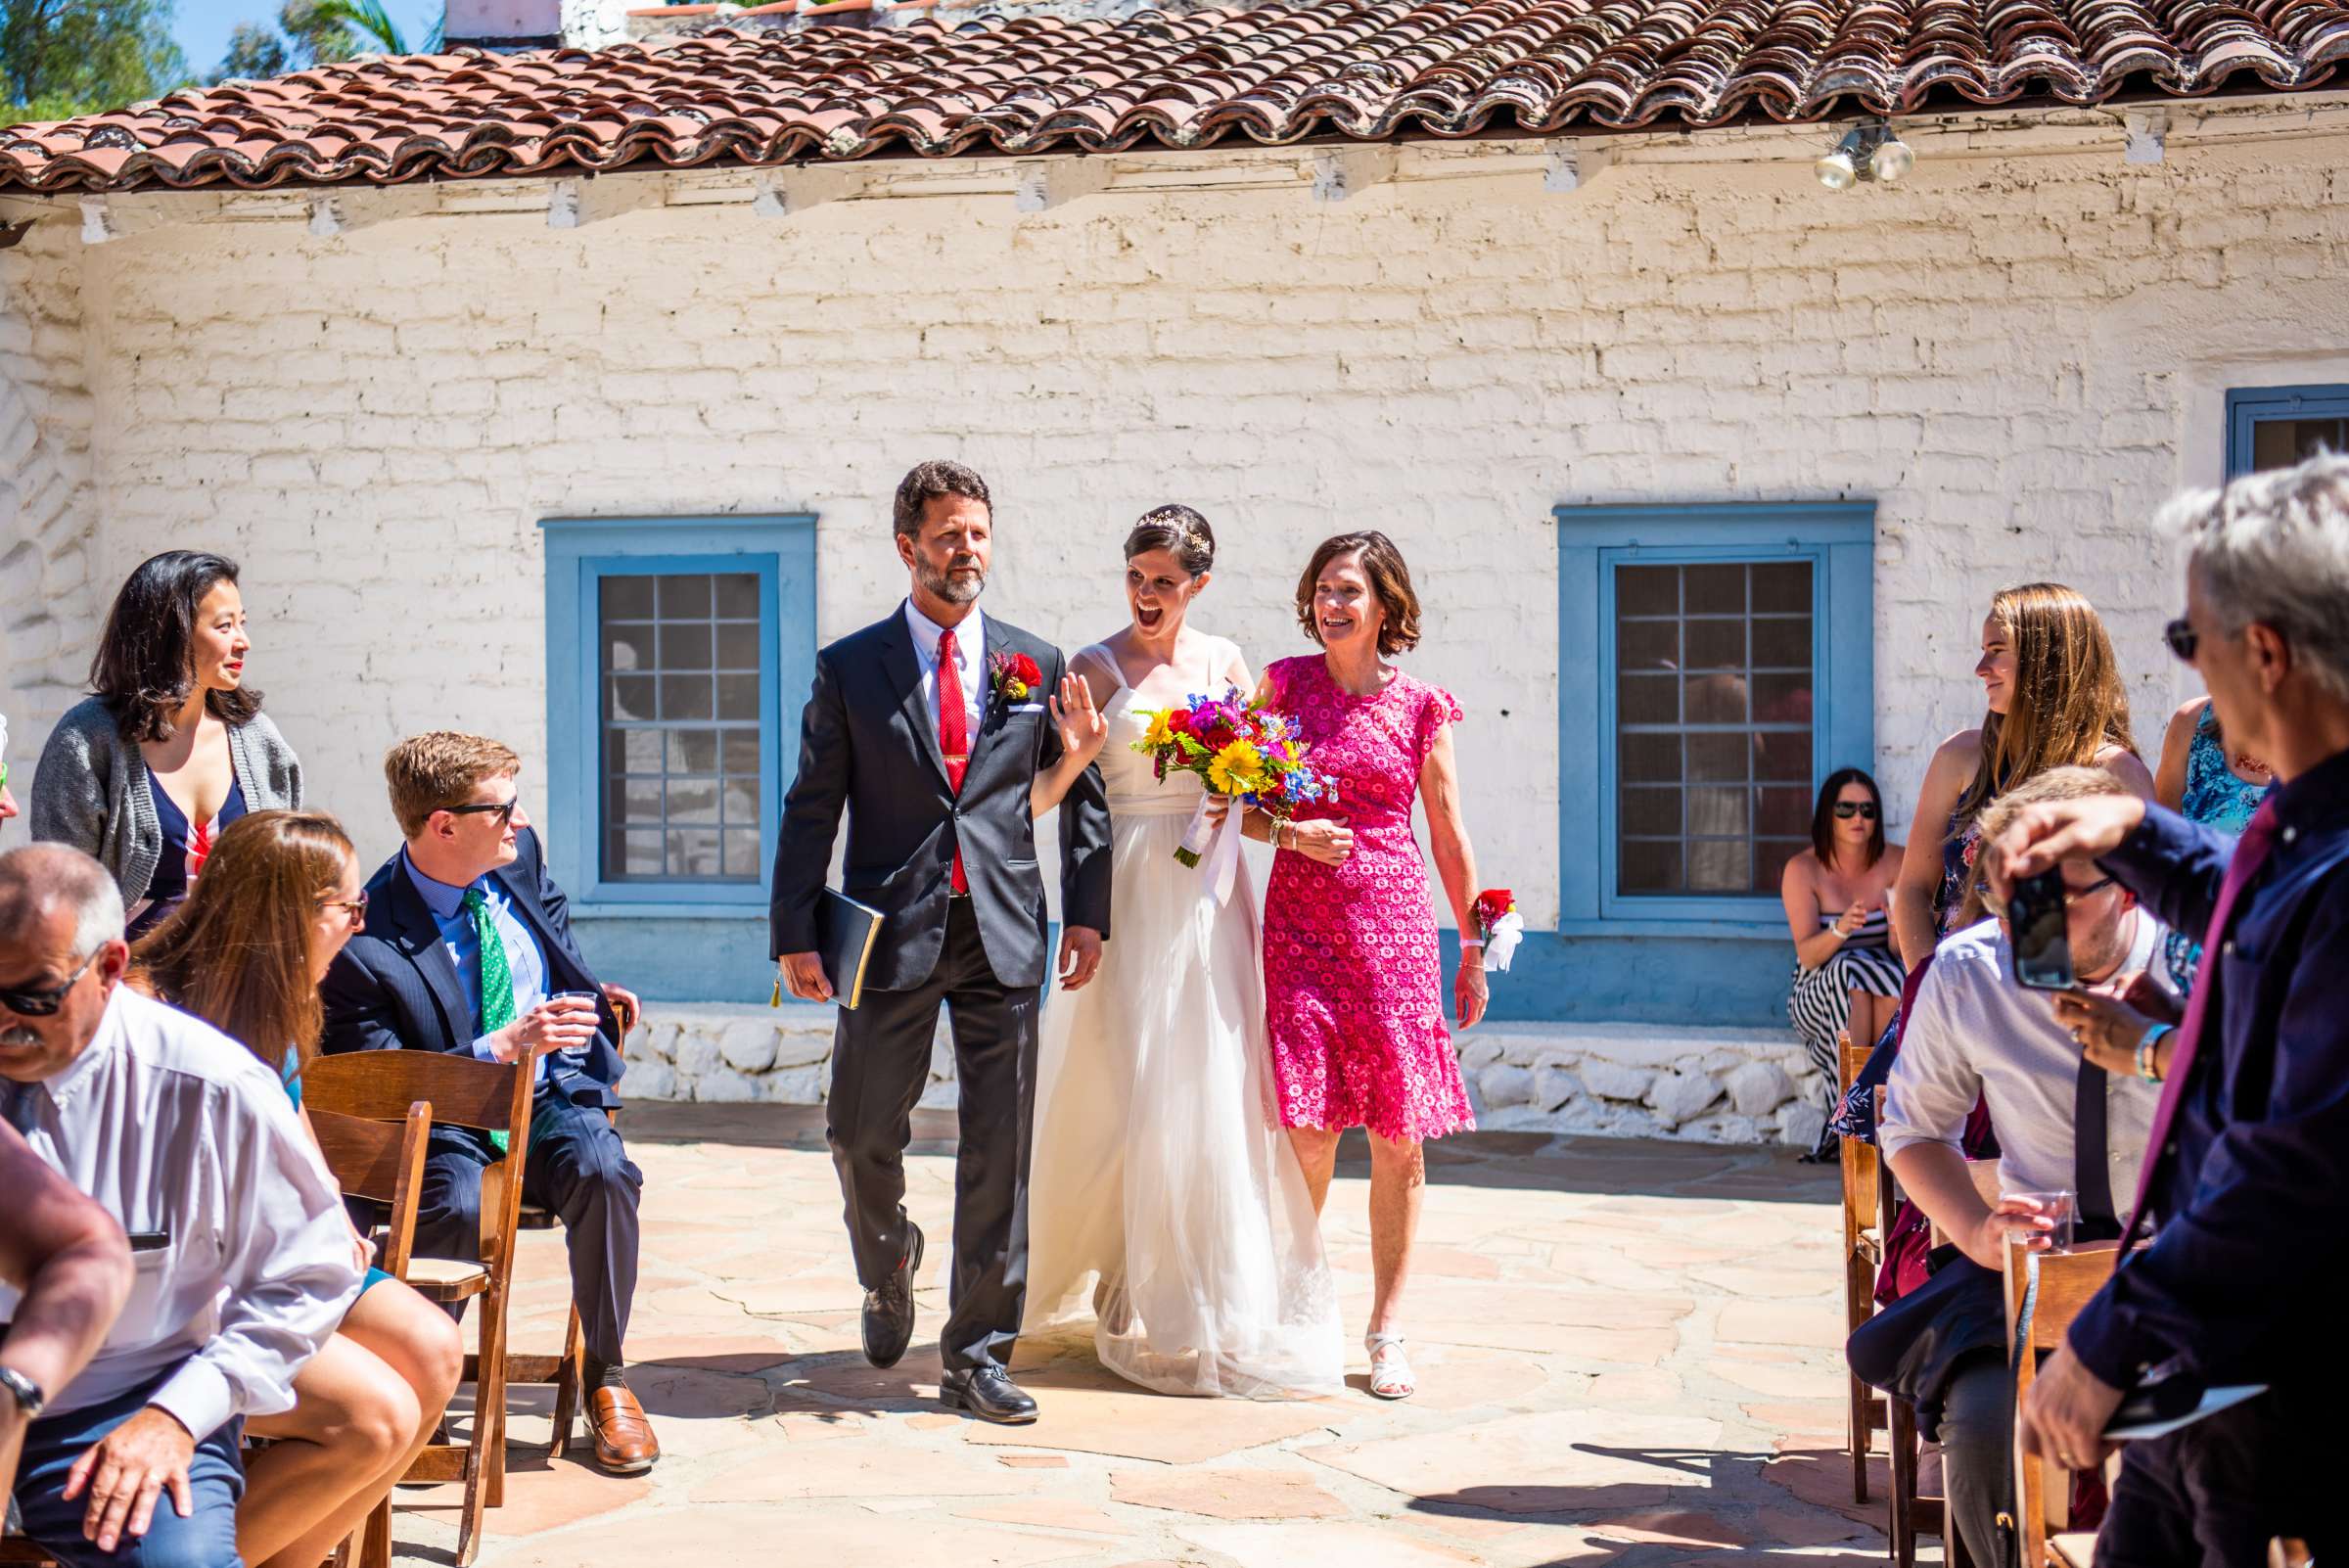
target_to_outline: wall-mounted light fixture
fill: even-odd
[[[1915,163],[1915,152],[1894,134],[1887,120],[1864,120],[1847,131],[1833,149],[1815,162],[1815,175],[1827,190],[1842,191],[1862,181],[1893,183],[1907,175]]]

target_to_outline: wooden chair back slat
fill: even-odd
[[[395,1277],[404,1277],[410,1259],[432,1120],[432,1106],[417,1100],[398,1124],[376,1122],[326,1109],[310,1109],[310,1121],[328,1169],[345,1194],[383,1203],[389,1206],[388,1238],[381,1267]]]
[[[2059,1348],[2073,1319],[2112,1275],[2115,1250],[2111,1244],[2090,1244],[2068,1253],[2032,1254],[2019,1238],[2008,1242],[2004,1258],[2006,1344],[2010,1354],[2018,1339],[2021,1308],[2034,1271],[2038,1278],[2028,1336],[2029,1353],[2020,1356],[2013,1368],[2015,1409],[2019,1410],[2035,1379],[2038,1353]],[[2044,1568],[2060,1560],[2050,1555],[2049,1541],[2050,1499],[2061,1481],[2050,1481],[2045,1461],[2021,1451],[2019,1429],[2014,1448],[2016,1516],[2022,1568]],[[2061,1494],[2068,1508],[2068,1490]]]
[[[1847,1253],[1859,1244],[1859,1232],[1873,1223],[1878,1206],[1878,1154],[1874,1146],[1854,1138],[1840,1139],[1840,1161],[1844,1191],[1845,1244]],[[1839,1034],[1839,1092],[1847,1094],[1869,1054],[1866,1048],[1856,1045],[1847,1032]]]
[[[319,1056],[303,1068],[304,1103],[322,1105],[345,1115],[383,1122],[402,1121],[409,1105],[418,1100],[430,1102],[438,1123],[483,1130],[510,1131],[528,1124],[529,1081],[515,1064],[498,1064],[435,1051],[370,1050]]]

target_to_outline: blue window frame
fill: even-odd
[[[2291,466],[2323,450],[2349,452],[2349,385],[2311,385],[2286,387],[2232,390],[2227,395],[2228,437],[2227,477]]]
[[[806,516],[546,521],[550,848],[580,913],[714,917],[764,913],[784,789],[797,765],[798,726],[787,721],[812,682],[815,649],[814,518]]]
[[[1805,841],[1816,788],[1838,765],[1873,766],[1872,502],[1812,504],[1558,507],[1561,935],[1784,936],[1776,871]]]

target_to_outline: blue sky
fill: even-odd
[[[192,70],[201,74],[216,69],[234,25],[245,21],[273,24],[281,0],[177,0],[173,32]],[[439,13],[441,0],[386,0],[388,9],[412,47],[418,46]]]

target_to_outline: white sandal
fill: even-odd
[[[1366,1335],[1364,1343],[1370,1357],[1369,1392],[1376,1398],[1393,1401],[1407,1399],[1417,1390],[1410,1366],[1404,1353],[1405,1337],[1399,1333],[1375,1332]]]

